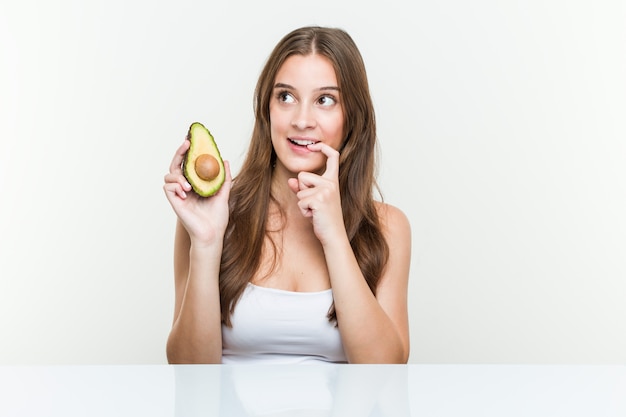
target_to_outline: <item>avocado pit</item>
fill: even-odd
[[[196,158],[195,165],[195,170],[198,176],[202,179],[206,181],[210,181],[216,178],[220,172],[220,166],[216,158],[209,154],[201,154]]]

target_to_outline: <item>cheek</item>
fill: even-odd
[[[272,132],[281,130],[282,129],[289,124],[288,118],[286,112],[277,111],[270,106],[269,116],[270,128]]]
[[[342,116],[336,116],[327,121],[326,128],[326,136],[328,139],[332,139],[336,148],[339,147],[344,138],[344,125]]]

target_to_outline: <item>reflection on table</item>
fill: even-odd
[[[410,416],[407,387],[408,368],[404,366],[351,365],[297,366],[265,366],[244,365],[240,366],[212,367],[177,366],[175,370],[176,387],[175,392],[176,416],[240,416],[295,417],[300,416],[401,417]]]
[[[0,417],[126,417],[244,417],[255,416],[278,417],[347,417],[470,416],[493,417],[539,416],[588,417],[626,417],[626,365],[587,366],[578,365],[296,365],[284,366],[228,365],[139,365],[134,366],[0,366]]]

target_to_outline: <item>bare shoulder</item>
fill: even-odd
[[[410,238],[410,223],[408,218],[404,212],[399,208],[389,204],[381,202],[376,202],[375,205],[385,234],[388,238],[393,237],[399,234],[405,235],[406,233]]]
[[[411,260],[411,232],[409,220],[403,211],[396,207],[385,203],[375,203],[380,218],[383,234],[387,242],[389,250],[389,257],[383,273],[377,286],[376,297],[382,307],[396,326],[403,341],[404,348],[407,356],[409,351],[408,291]]]
[[[408,279],[408,272],[410,265],[412,246],[412,240],[410,223],[408,218],[402,210],[392,205],[384,203],[377,202],[376,205],[381,223],[383,234],[387,242],[389,250],[389,257],[386,269],[388,273],[383,277],[382,282],[387,281],[390,276],[402,277],[401,281]]]

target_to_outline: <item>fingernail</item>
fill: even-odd
[[[191,189],[191,185],[187,182],[184,183],[184,187],[186,190],[190,190]]]

